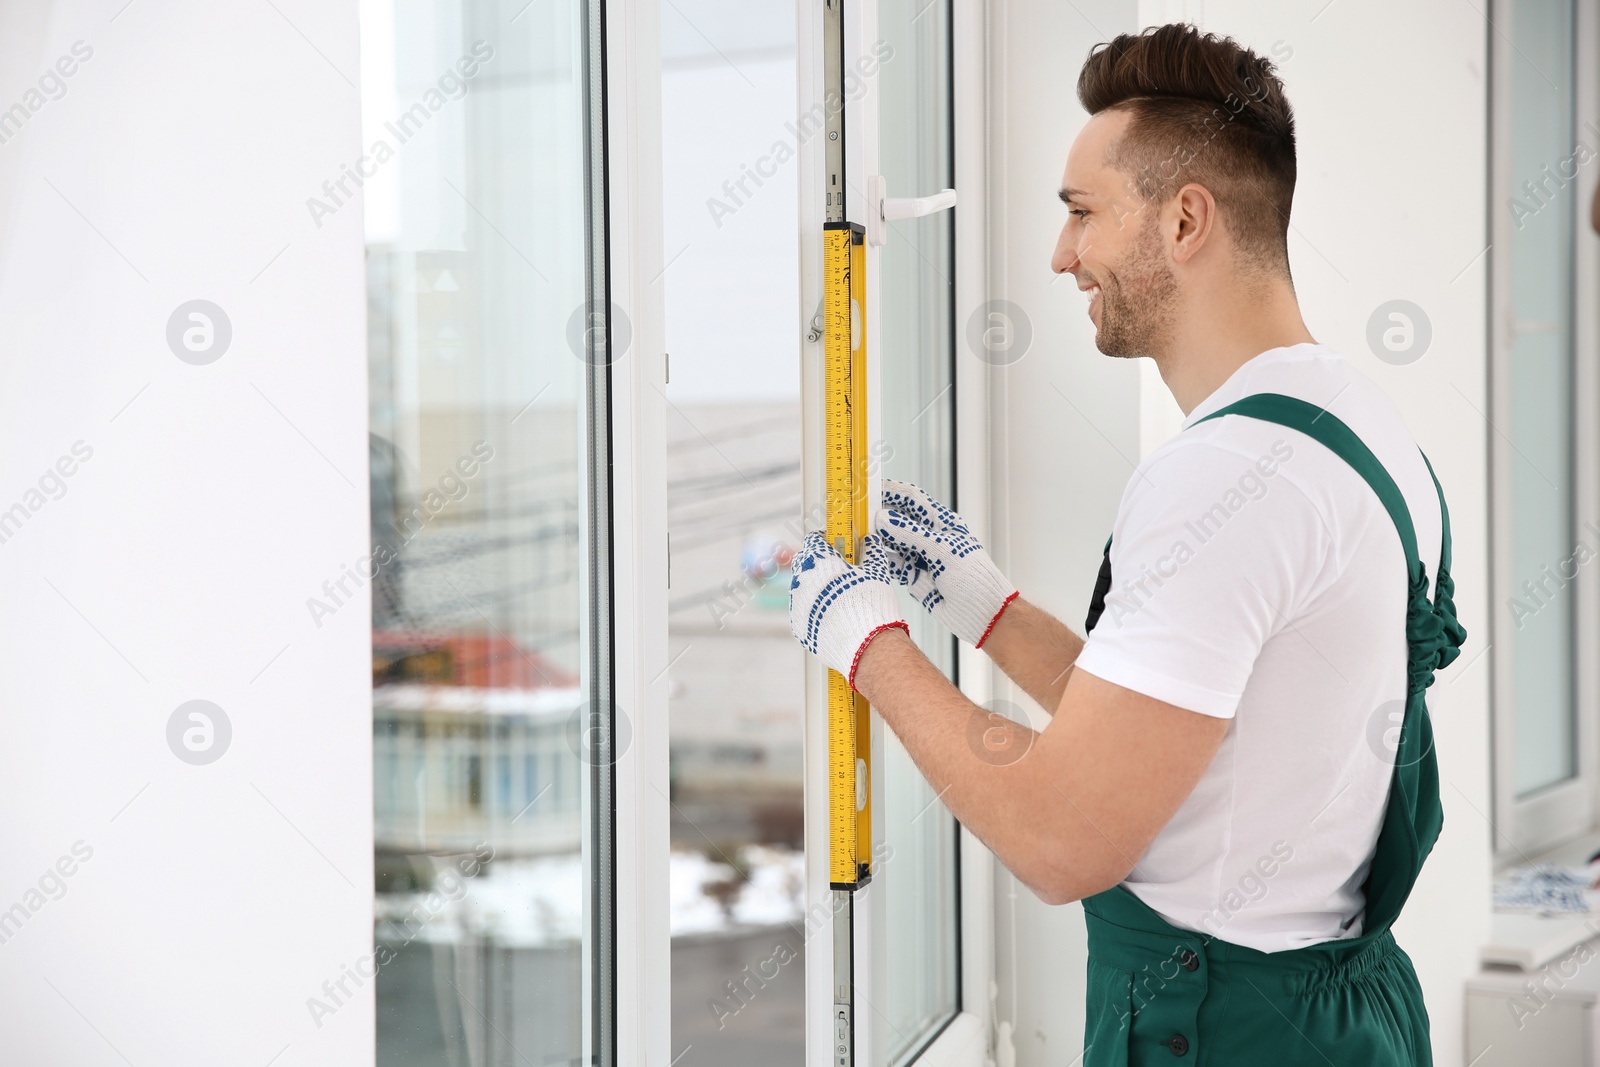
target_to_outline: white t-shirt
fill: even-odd
[[[1324,407],[1358,435],[1394,479],[1407,502],[1430,583],[1436,578],[1442,544],[1438,496],[1419,449],[1388,397],[1326,345],[1302,344],[1263,352],[1243,365],[1188,415],[1184,429],[1142,461],[1124,492],[1112,532],[1112,589],[1076,666],[1107,681],[1195,712],[1234,720],[1195,790],[1139,860],[1124,885],[1171,924],[1271,953],[1362,933],[1365,881],[1386,804],[1406,683],[1407,569],[1398,533],[1377,495],[1345,460],[1297,430],[1253,418],[1229,415],[1194,426],[1205,415],[1250,394],[1275,391]]]

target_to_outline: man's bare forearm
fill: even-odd
[[[1007,676],[1052,715],[1059,705],[1074,663],[1084,644],[1083,640],[1051,615],[1019,596],[1003,612],[982,647]]]

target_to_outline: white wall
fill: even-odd
[[[355,3],[194,4],[140,3],[7,4],[0,18],[0,109],[9,107],[78,40],[93,52],[0,150],[0,376],[0,510],[22,502],[25,519],[0,546],[0,678],[7,743],[0,747],[0,809],[8,813],[0,864],[0,909],[25,908],[0,947],[0,1023],[8,1063],[368,1064],[374,1055],[371,980],[317,1027],[305,1002],[371,951],[370,617],[361,597],[315,629],[304,601],[365,551],[367,524],[364,292],[360,203],[314,227],[304,201],[360,153]],[[167,345],[168,316],[195,297],[219,304],[231,323],[231,345],[210,365],[183,363]],[[167,722],[179,704],[200,698],[221,706],[233,731],[225,754],[206,766],[182,762],[168,746]],[[58,500],[29,492],[78,441],[83,455]],[[77,851],[61,893],[45,872]]]
[[[1441,0],[1401,4],[1370,0],[1285,4],[1212,1],[1082,5],[1083,15],[1044,0],[1014,0],[996,7],[996,50],[1010,50],[993,88],[1004,145],[996,145],[996,195],[1005,201],[994,220],[1004,275],[996,294],[1022,304],[1033,320],[1035,351],[1001,375],[1006,398],[995,482],[1010,494],[1000,513],[1007,571],[1020,587],[1075,627],[1080,627],[1101,550],[1140,440],[1138,372],[1097,355],[1078,295],[1066,281],[1051,287],[1045,261],[1061,220],[1053,184],[1082,117],[1071,91],[1087,44],[1132,28],[1136,14],[1148,20],[1187,17],[1276,58],[1296,112],[1300,167],[1290,251],[1298,292],[1313,336],[1340,349],[1395,398],[1447,491],[1455,537],[1456,604],[1471,636],[1459,662],[1440,676],[1432,699],[1446,813],[1444,830],[1395,933],[1418,966],[1432,1020],[1436,1063],[1462,1065],[1462,984],[1489,929],[1488,658],[1475,659],[1487,640],[1487,467],[1485,294],[1486,54],[1488,26],[1469,9]],[[1081,910],[1045,908],[1018,887],[1014,939],[1009,901],[1014,883],[1003,871],[997,876],[1000,1019],[1014,1018],[1019,1067],[1070,1062],[1081,1050],[1083,959]],[[1414,301],[1430,316],[1434,336],[1428,353],[1407,367],[1383,364],[1365,346],[1365,324],[1376,306],[1395,297]],[[1145,390],[1147,420],[1161,410]],[[1066,405],[1050,383],[1070,395],[1078,411]]]
[[[1068,147],[1086,119],[1074,96],[1077,72],[1092,45],[1136,26],[1135,0],[1079,0],[1073,6],[1050,0],[1004,0],[991,6],[990,298],[1015,303],[1032,329],[1032,344],[1018,361],[991,371],[993,498],[992,538],[996,560],[1029,598],[1080,632],[1116,507],[1140,454],[1140,375],[1136,363],[1108,359],[1095,350],[1086,302],[1071,278],[1053,275],[1048,263],[1065,214],[1057,194]],[[997,1022],[1011,1022],[1017,1067],[1055,1067],[1073,1062],[1082,1050],[1086,946],[1081,906],[1047,907],[997,863],[995,886]],[[1028,708],[1040,728],[1046,716],[1026,695],[1002,679],[996,693]]]

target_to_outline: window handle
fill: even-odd
[[[886,179],[879,174],[868,177],[868,245],[879,246],[885,243],[887,235],[886,222],[925,216],[951,208],[956,204],[957,196],[955,189],[946,189],[931,195],[908,198],[890,198],[886,196]]]

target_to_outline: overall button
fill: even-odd
[[[1200,964],[1199,957],[1192,950],[1184,949],[1179,957],[1179,961],[1184,968],[1191,972],[1198,970]]]
[[[1181,1034],[1174,1034],[1167,1043],[1170,1050],[1175,1056],[1184,1056],[1188,1050],[1189,1046],[1186,1038]]]

